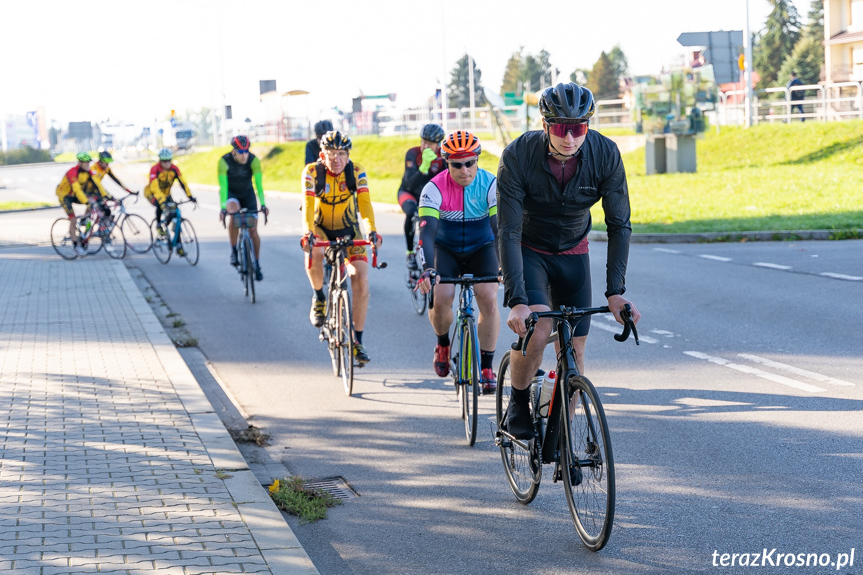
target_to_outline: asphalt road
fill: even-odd
[[[400,215],[381,209],[377,215],[389,269],[370,272],[372,299],[364,339],[373,361],[357,373],[354,397],[346,397],[331,370],[329,357],[308,320],[310,294],[299,247],[298,196],[270,194],[271,223],[262,230],[264,282],[258,286],[258,304],[249,304],[229,263],[226,233],[218,224],[216,194],[202,190],[200,209],[183,213],[196,225],[202,249],[200,263],[193,268],[176,259],[162,266],[150,254],[130,258],[199,340],[199,346],[253,422],[271,435],[270,453],[303,478],[343,476],[360,495],[335,508],[326,521],[292,527],[322,574],[533,573],[747,573],[752,567],[720,566],[722,555],[769,552],[767,566],[781,553],[829,554],[832,561],[856,548],[855,564],[838,572],[860,574],[863,549],[860,478],[863,470],[863,372],[860,300],[863,292],[863,241],[660,245],[632,245],[626,292],[642,313],[642,346],[614,342],[609,331],[620,331],[609,320],[595,318],[589,339],[586,375],[598,386],[611,424],[617,475],[617,512],[609,546],[597,554],[583,549],[570,521],[562,488],[551,482],[548,467],[536,501],[520,506],[509,491],[491,433],[492,397],[481,398],[480,434],[475,448],[466,446],[454,389],[434,375],[431,364],[434,339],[427,318],[414,314],[403,281],[403,242]],[[39,229],[59,214],[48,212],[0,215],[2,229]],[[0,170],[0,181],[21,178],[18,188],[38,196],[57,182],[37,183],[37,170]],[[595,304],[604,290],[605,244],[591,243]],[[803,574],[836,572],[836,566],[785,568]],[[497,360],[513,339],[505,327],[499,339]]]

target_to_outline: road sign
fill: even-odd
[[[738,81],[739,76],[738,67],[738,56],[740,52],[740,48],[743,44],[743,32],[739,30],[729,31],[691,32],[681,34],[677,40],[681,46],[702,46],[706,48],[702,53],[707,64],[713,65],[716,84]]]

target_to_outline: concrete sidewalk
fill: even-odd
[[[259,573],[310,575],[319,573],[249,467],[122,263],[95,259],[65,262],[52,255],[0,253],[0,419],[3,429],[0,477],[0,571],[25,574],[144,573],[188,574]]]

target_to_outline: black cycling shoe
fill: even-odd
[[[263,275],[261,270],[260,265],[256,265],[255,270],[255,281],[259,282],[263,280]]]
[[[511,401],[508,406],[505,418],[505,426],[510,435],[518,439],[526,440],[533,439],[535,434],[530,408],[528,403],[520,404]]]
[[[370,361],[370,357],[366,351],[363,345],[358,343],[353,343],[353,352],[354,358],[361,367]]]
[[[326,304],[326,300],[319,300],[313,295],[312,301],[312,305],[310,313],[310,320],[313,326],[320,327],[325,323]]]
[[[232,250],[232,252],[230,258],[230,265],[235,266],[239,266],[238,254],[236,250]]]

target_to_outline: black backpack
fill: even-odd
[[[324,191],[326,184],[326,177],[327,169],[319,159],[316,163],[316,180],[315,191],[318,196]],[[352,161],[349,161],[346,166],[344,171],[345,175],[345,182],[348,189],[355,195],[357,192],[356,179]]]

